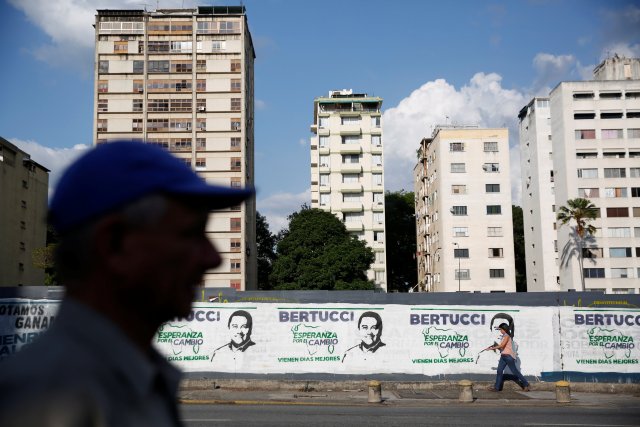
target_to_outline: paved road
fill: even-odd
[[[216,425],[255,426],[361,426],[465,426],[586,426],[601,427],[640,426],[640,407],[578,407],[566,406],[550,407],[490,406],[460,405],[417,407],[369,406],[313,406],[280,404],[276,405],[188,404],[181,406],[182,417],[187,427],[198,427]]]

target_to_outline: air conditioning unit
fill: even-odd
[[[203,112],[207,111],[206,110],[206,107],[198,107],[198,111]]]
[[[485,171],[489,170],[489,166],[488,165],[484,165],[483,164],[482,169]]]
[[[139,88],[137,89],[138,93],[143,93],[144,91],[144,89],[143,88]]]

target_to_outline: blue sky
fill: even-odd
[[[565,0],[457,1],[453,2],[356,0],[326,1],[244,0],[257,56],[255,69],[256,125],[256,185],[258,189],[258,210],[267,216],[273,230],[286,225],[285,217],[310,199],[310,165],[309,142],[314,98],[334,89],[350,88],[383,98],[383,121],[386,190],[412,189],[411,175],[420,138],[430,135],[434,125],[446,122],[494,127],[509,127],[511,143],[512,197],[516,204],[520,201],[519,156],[517,148],[517,113],[534,95],[545,95],[560,81],[589,79],[594,66],[613,52],[640,58],[640,0]],[[91,143],[93,107],[93,22],[96,8],[144,8],[141,0],[0,0],[0,53],[4,59],[2,100],[0,107],[0,134],[32,154],[33,158],[52,170],[52,186],[65,166]],[[160,8],[217,4],[240,4],[237,0],[222,1],[158,0]],[[154,9],[157,1],[148,1],[148,8]]]

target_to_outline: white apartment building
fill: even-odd
[[[590,199],[599,210],[599,217],[593,223],[598,231],[586,242],[587,248],[583,249],[584,263],[585,290],[604,291],[608,293],[638,293],[640,286],[640,154],[640,60],[616,57],[604,60],[594,71],[594,81],[562,82],[550,93],[550,110],[554,184],[545,180],[549,173],[549,163],[536,165],[541,169],[531,168],[531,176],[539,175],[540,191],[556,195],[551,208],[566,205],[567,200],[579,197]],[[555,226],[545,213],[549,210],[549,197],[540,197],[536,202],[532,199],[529,222],[534,228],[538,223],[541,231],[527,236],[527,271],[534,260],[539,272],[546,272],[537,279],[549,280],[547,271],[553,271],[554,265],[558,265],[559,286],[543,284],[540,290],[581,290],[581,274],[575,253],[575,242],[571,237],[572,228]],[[557,254],[553,257],[543,250],[541,257],[528,249],[532,247],[545,246],[544,240],[557,240]],[[529,128],[529,135],[521,135],[521,147],[524,140],[535,141],[544,140],[545,135],[534,135]],[[538,260],[549,265],[537,266]],[[530,279],[528,274],[528,286],[531,291]],[[552,233],[554,225],[558,230]]]
[[[551,128],[551,115],[549,97],[536,97],[518,113],[519,127],[522,185],[522,203],[525,244],[527,287],[528,292],[559,291],[559,265],[556,230],[555,185]]]
[[[254,181],[254,51],[244,6],[209,6],[190,9],[126,10],[98,10],[95,23],[95,70],[94,143],[99,144],[118,139],[137,139],[163,147],[192,167],[208,182],[235,187],[252,186]],[[207,229],[210,238],[222,255],[223,265],[204,275],[203,287],[231,287],[241,290],[257,288],[257,272],[255,238],[255,201],[251,200],[241,205],[212,213]]]
[[[431,138],[422,139],[418,152],[418,163],[414,170],[417,228],[418,291],[430,292],[516,292],[510,183],[508,130],[504,128],[492,129],[458,126],[436,126]]]
[[[334,213],[339,219],[343,220],[348,231],[366,242],[374,250],[375,258],[367,277],[374,281],[377,288],[387,290],[386,265],[383,158],[381,115],[382,98],[355,93],[351,90],[330,91],[328,97],[319,97],[314,100],[314,119],[311,129],[314,135],[311,139],[311,206]]]

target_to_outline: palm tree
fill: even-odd
[[[557,220],[560,221],[560,226],[573,222],[577,223],[574,228],[578,247],[578,257],[581,279],[582,291],[585,290],[583,263],[583,249],[585,238],[593,235],[597,228],[589,222],[595,219],[598,215],[598,209],[590,200],[581,198],[567,200],[567,206],[561,206],[557,215]]]

